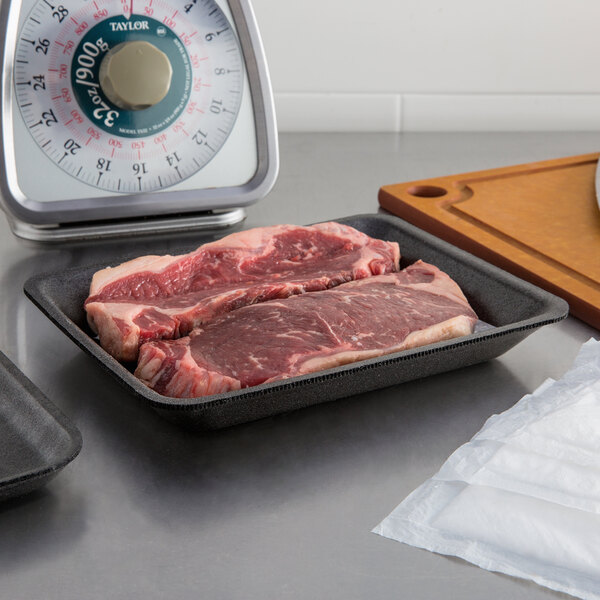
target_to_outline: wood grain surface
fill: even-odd
[[[578,156],[470,173],[384,186],[379,190],[379,203],[383,208],[407,221],[567,300],[573,315],[600,329],[600,212],[595,195],[595,173],[600,153]]]

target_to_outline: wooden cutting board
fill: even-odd
[[[595,173],[600,154],[596,153],[547,161],[384,186],[379,190],[379,203],[386,210],[423,229],[567,300],[573,315],[600,329],[600,214],[595,193]]]

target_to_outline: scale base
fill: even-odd
[[[229,210],[217,211],[210,211],[188,215],[180,215],[169,217],[148,217],[141,219],[130,219],[118,221],[101,221],[83,224],[79,223],[45,226],[36,226],[20,221],[9,219],[11,228],[14,234],[21,239],[36,243],[55,243],[112,239],[125,237],[154,235],[164,233],[215,230],[231,227],[243,221],[246,217],[246,212],[242,207]]]

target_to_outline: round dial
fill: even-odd
[[[15,93],[25,124],[42,151],[64,171],[87,184],[112,192],[131,193],[156,190],[174,185],[196,173],[217,154],[234,126],[242,98],[244,72],[241,53],[236,36],[226,16],[213,0],[39,0],[24,22],[17,44],[14,68]]]

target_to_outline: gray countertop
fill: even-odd
[[[473,435],[491,414],[505,410],[548,377],[561,377],[583,342],[600,332],[573,318],[542,328],[495,361],[209,434],[192,434],[175,427],[132,398],[55,327],[22,295],[23,282],[32,274],[102,261],[123,254],[144,253],[147,243],[142,240],[72,248],[32,248],[13,238],[4,220],[0,218],[0,347],[81,430],[84,442],[81,455],[42,491],[0,504],[0,597],[13,600],[198,599],[338,599],[526,598],[530,600],[562,597],[534,584],[485,571],[460,560],[436,555],[379,537],[369,531],[409,493],[439,468],[449,454]],[[600,133],[519,134],[282,134],[279,182],[269,197],[250,209],[244,227],[288,222],[301,224],[378,210],[377,189],[384,184],[598,151]],[[181,242],[176,237],[158,243],[165,252]]]

